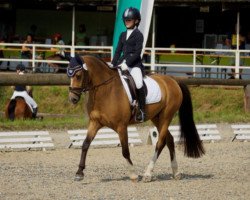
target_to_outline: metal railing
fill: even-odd
[[[194,77],[196,77],[200,70],[197,69],[211,69],[215,68],[228,69],[235,69],[236,78],[239,78],[240,69],[250,69],[250,66],[241,65],[240,59],[250,59],[250,50],[242,50],[220,49],[208,49],[186,48],[144,48],[144,56],[148,57],[148,59],[144,59],[144,65],[152,71],[156,71],[160,68],[169,67],[191,69],[191,71],[186,71]],[[48,60],[45,55],[43,58],[39,58],[37,55],[42,53],[46,54],[46,52],[54,53],[57,52],[50,49],[53,48],[62,48],[69,54],[73,57],[75,52],[81,54],[97,54],[101,57],[106,56],[107,60],[112,60],[113,50],[112,46],[82,46],[60,45],[36,44],[27,44],[25,45],[32,48],[32,59],[22,59],[21,56],[14,58],[11,57],[7,58],[0,58],[0,61],[27,62],[31,63],[32,71],[35,72],[37,67],[37,63],[50,63],[67,64],[69,61]],[[203,61],[204,57],[214,58],[218,59],[223,58],[227,58],[234,59],[234,65],[220,65],[220,63],[216,62],[208,64]],[[0,43],[0,50],[7,51],[17,51],[21,53],[21,47],[25,44],[14,43]],[[165,61],[160,59],[165,56],[189,56],[189,62],[182,62],[181,60],[177,62]]]

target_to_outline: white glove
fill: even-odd
[[[121,67],[122,71],[128,70],[128,67],[126,63],[124,62],[120,65],[119,66]]]
[[[110,68],[114,68],[113,64],[111,63],[107,63]]]

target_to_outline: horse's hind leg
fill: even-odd
[[[166,144],[167,144],[168,147],[170,152],[172,170],[173,170],[174,177],[175,179],[178,174],[177,169],[177,164],[175,156],[175,152],[174,141],[172,136],[168,130],[168,128],[172,119],[174,114],[168,110],[167,109],[164,115],[164,112],[152,119],[152,121],[157,128],[159,133],[159,135],[154,154],[144,174],[143,181],[147,182],[151,181],[152,177],[152,172],[154,168],[156,162]],[[166,116],[168,117],[163,117]]]
[[[159,132],[159,135],[158,140],[156,145],[154,154],[148,166],[147,167],[143,177],[143,181],[146,182],[150,182],[152,178],[152,174],[156,161],[166,144],[167,131],[168,129],[169,123],[165,123],[162,125],[159,123],[158,118],[159,117],[154,117],[156,118],[152,119],[153,122],[156,126]]]
[[[168,147],[170,153],[171,165],[172,170],[173,174],[173,178],[177,180],[181,178],[181,174],[179,173],[178,172],[178,166],[176,158],[175,149],[174,141],[173,137],[170,133],[168,129],[167,139],[166,137],[166,143]]]
[[[122,150],[122,154],[123,156],[126,160],[128,165],[129,171],[129,176],[132,181],[137,181],[138,177],[138,176],[135,172],[133,164],[130,158],[129,146],[128,145],[128,140],[127,127],[123,127],[125,126],[118,128],[117,131],[119,135],[120,143],[121,141]]]

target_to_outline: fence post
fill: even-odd
[[[151,50],[151,71],[155,71],[155,50],[153,47]]]
[[[193,50],[193,77],[197,76],[196,75],[196,72],[195,74],[196,70],[196,50]]]
[[[250,112],[250,85],[248,85],[244,87],[244,108],[245,112]]]
[[[236,50],[235,55],[236,53],[235,60],[235,78],[239,79],[237,78],[239,78],[239,73],[240,59],[240,54],[239,50]]]
[[[35,51],[36,53],[35,49],[36,47],[34,44],[32,47],[32,71],[35,72],[36,71],[35,66]]]

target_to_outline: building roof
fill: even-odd
[[[42,5],[42,7],[49,7],[57,5],[61,5],[70,6],[74,5],[81,6],[115,6],[117,2],[117,0],[27,0],[23,1],[17,0],[0,0],[0,8],[17,7],[33,7]],[[248,0],[155,0],[155,6],[166,6],[170,5],[181,6],[195,5],[196,6],[203,5],[220,4],[233,5],[248,6],[250,7],[250,1]]]

